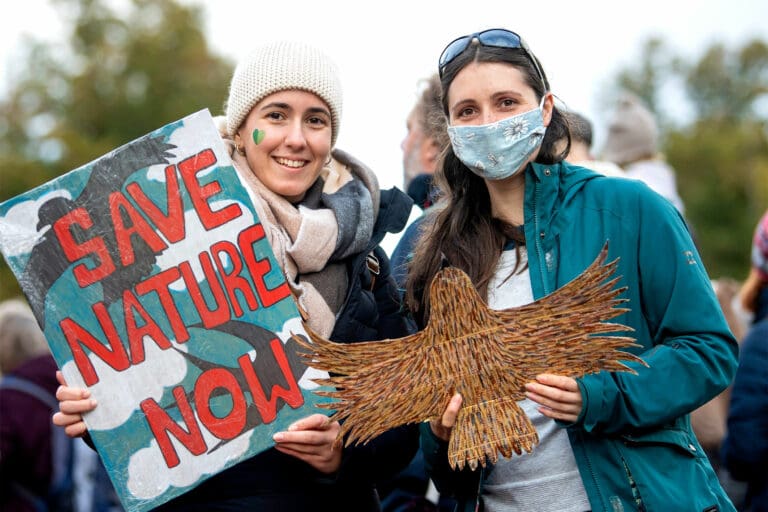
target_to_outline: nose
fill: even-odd
[[[489,109],[484,112],[483,111],[482,120],[482,124],[491,124],[499,120],[499,117],[496,112],[493,111]]]
[[[294,122],[290,123],[285,139],[285,144],[292,149],[299,149],[304,147],[307,145],[303,123],[298,119]]]
[[[400,146],[402,151],[405,152],[408,148],[411,137],[411,131],[408,131],[405,136],[402,140]]]

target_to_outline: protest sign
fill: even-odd
[[[52,181],[0,204],[0,250],[17,278],[45,334],[53,354],[69,385],[88,388],[99,405],[83,419],[126,511],[149,510],[197,486],[211,476],[274,445],[271,436],[299,418],[319,411],[314,407],[323,399],[314,393],[312,379],[327,375],[305,365],[291,335],[306,336],[298,311],[257,216],[251,193],[236,171],[207,109],[162,127]]]

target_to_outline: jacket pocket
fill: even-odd
[[[648,447],[656,446],[665,448],[682,455],[688,455],[692,457],[707,457],[693,437],[692,433],[682,429],[672,428],[666,428],[640,434],[623,434],[620,437],[625,446]]]
[[[677,428],[666,428],[638,434],[626,434],[620,436],[618,445],[627,478],[638,510],[644,510],[649,512],[678,510],[683,511],[702,511],[718,505],[724,497],[716,476],[710,466],[706,455],[691,431]]]

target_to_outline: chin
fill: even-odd
[[[277,194],[292,202],[296,202],[302,199],[306,193],[309,187],[286,186],[284,187],[279,187],[273,190]]]

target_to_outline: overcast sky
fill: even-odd
[[[405,135],[405,119],[415,99],[417,80],[434,72],[439,54],[449,41],[464,34],[492,27],[506,27],[521,34],[542,62],[555,94],[571,108],[593,117],[598,141],[602,135],[600,97],[618,70],[629,65],[638,57],[642,42],[652,35],[663,36],[673,49],[694,60],[712,43],[719,42],[736,47],[757,36],[768,41],[768,0],[649,0],[627,3],[614,0],[548,1],[511,1],[393,0],[382,2],[325,0],[321,1],[293,0],[182,0],[205,6],[208,41],[217,52],[235,59],[243,56],[255,45],[276,39],[297,39],[313,43],[331,56],[340,67],[344,92],[344,114],[337,146],[357,156],[375,170],[383,186],[401,185],[402,170],[400,143]],[[44,0],[26,0],[22,3],[5,2],[0,10],[0,92],[8,88],[12,56],[22,33],[60,41],[60,24],[55,10]],[[210,108],[217,115],[218,104]]]

